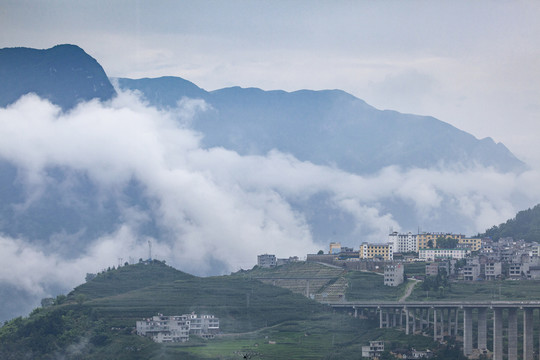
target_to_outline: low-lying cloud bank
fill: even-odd
[[[361,176],[299,160],[276,150],[264,156],[243,156],[223,148],[202,149],[199,141],[203,135],[190,130],[189,124],[193,114],[208,107],[200,100],[183,100],[175,110],[166,112],[147,106],[133,94],[121,93],[112,102],[105,104],[94,102],[84,103],[66,115],[48,102],[29,94],[7,109],[0,109],[0,158],[17,166],[18,180],[25,190],[25,201],[14,205],[20,213],[40,200],[49,186],[65,186],[69,197],[69,179],[57,184],[48,174],[47,169],[55,168],[84,173],[97,188],[96,197],[116,196],[133,181],[137,182],[152,205],[146,208],[126,202],[121,207],[121,214],[113,230],[86,243],[76,255],[69,256],[24,237],[0,236],[0,250],[4,257],[0,283],[17,286],[38,299],[49,295],[48,290],[59,284],[68,289],[83,281],[85,273],[116,265],[119,258],[147,258],[149,239],[155,257],[188,272],[202,275],[248,268],[254,265],[257,253],[275,253],[278,257],[301,256],[327,247],[327,241],[340,241],[340,238],[322,239],[313,233],[312,219],[302,206],[315,196],[325,194],[327,213],[338,212],[354,220],[346,245],[357,247],[363,241],[385,242],[388,229],[415,231],[419,224],[425,231],[456,231],[472,235],[515,215],[517,211],[537,203],[540,198],[540,172],[535,170],[519,174],[501,174],[492,169],[480,168],[463,170],[425,169],[402,170],[398,167],[389,167],[369,176]],[[141,234],[137,229],[152,218],[165,236],[157,238]],[[59,250],[63,241],[72,241],[68,234],[50,239]],[[393,211],[392,205],[397,203],[408,210]],[[446,228],[433,228],[433,224],[448,224]]]

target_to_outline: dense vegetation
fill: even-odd
[[[495,240],[506,237],[511,237],[516,240],[523,239],[527,242],[540,242],[540,204],[533,207],[534,208],[518,212],[515,218],[509,220],[497,226],[493,226],[484,233],[478,236],[490,237]]]

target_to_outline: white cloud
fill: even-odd
[[[199,274],[253,267],[257,254],[268,252],[284,257],[314,252],[328,244],[315,241],[305,209],[292,204],[305,204],[316,194],[327,194],[326,211],[342,211],[354,220],[350,246],[356,247],[363,241],[385,242],[388,229],[414,231],[401,215],[393,212],[391,203],[400,203],[425,231],[461,231],[472,235],[513,216],[519,210],[535,204],[540,198],[540,171],[530,171],[520,174],[501,174],[485,168],[463,170],[413,169],[405,171],[394,165],[365,177],[302,161],[275,150],[264,156],[244,156],[223,148],[203,149],[199,142],[202,135],[188,129],[189,119],[196,111],[205,111],[205,103],[185,100],[169,112],[146,106],[132,94],[121,93],[108,105],[90,101],[65,114],[51,104],[32,95],[26,96],[8,108],[0,110],[0,156],[16,165],[20,171],[19,179],[29,191],[27,203],[38,202],[48,186],[55,186],[44,170],[53,166],[85,173],[98,188],[101,196],[114,196],[132,180],[137,181],[152,204],[148,209],[122,204],[122,218],[110,233],[93,239],[78,253],[67,257],[61,250],[63,242],[76,242],[80,234],[58,233],[50,239],[49,247],[42,247],[25,238],[0,237],[0,249],[7,262],[0,276],[0,282],[13,284],[37,296],[46,295],[47,289],[56,284],[71,287],[81,282],[86,272],[94,272],[117,263],[117,258],[146,257],[148,237],[138,232],[138,227],[152,217],[167,236],[151,239],[154,256],[182,270]],[[431,228],[433,223],[444,224],[446,215],[459,223],[460,229]],[[22,205],[18,210],[22,215],[26,208]]]

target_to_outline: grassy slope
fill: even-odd
[[[235,274],[235,276],[247,278],[255,278],[267,283],[286,288],[294,292],[306,295],[306,282],[302,279],[310,279],[310,293],[315,296],[316,300],[324,302],[341,301],[345,299],[349,301],[362,300],[372,300],[397,301],[405,290],[406,284],[395,287],[388,287],[383,285],[383,275],[371,272],[348,271],[343,269],[310,262],[298,262],[270,269],[255,268],[249,271]],[[335,294],[345,294],[344,298]],[[286,280],[290,278],[295,280]]]
[[[16,319],[0,329],[0,359],[42,358],[53,359],[60,357],[83,359],[235,359],[244,357],[274,359],[356,359],[362,345],[381,336],[406,344],[413,342],[418,347],[433,345],[430,340],[422,337],[410,338],[394,330],[376,330],[376,321],[359,320],[334,312],[327,307],[298,294],[260,282],[242,274],[231,276],[200,278],[185,274],[159,263],[151,265],[137,264],[104,273],[97,278],[76,288],[69,296],[65,304],[37,310],[29,318]],[[173,346],[160,345],[132,334],[136,320],[161,312],[165,314],[180,314],[191,312],[216,314],[220,319],[223,336],[211,341],[193,340],[185,344]],[[86,298],[82,304],[77,304],[81,294]]]
[[[270,284],[288,289],[296,293],[306,295],[307,287],[309,280],[309,290],[311,295],[316,297],[317,301],[325,292],[338,292],[343,293],[346,288],[334,290],[332,285],[345,275],[346,271],[342,269],[311,262],[296,262],[269,269],[265,269],[256,267],[252,270],[235,274],[237,276],[253,279],[257,279],[265,283]]]
[[[91,299],[99,297],[106,297],[121,294],[138,289],[161,283],[168,283],[176,280],[191,279],[195,278],[194,276],[177,270],[158,261],[155,261],[149,264],[141,263],[133,265],[121,267],[113,271],[107,271],[99,274],[91,281],[77,287],[73,292],[68,295],[70,297],[80,294],[84,295],[86,299]]]

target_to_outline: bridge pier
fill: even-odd
[[[466,307],[468,308],[464,308],[464,315],[463,320],[464,318],[463,333],[464,355],[468,356],[472,354],[472,325],[473,319],[472,308]]]
[[[478,334],[477,348],[481,350],[486,350],[487,348],[487,308],[478,308]]]
[[[444,337],[444,309],[434,309],[434,340],[437,341],[439,340],[442,341]]]
[[[523,324],[523,360],[533,360],[533,308],[524,308],[523,311],[523,317],[524,315]]]
[[[358,317],[358,309],[371,309],[379,312],[379,328],[399,327],[408,335],[417,333],[419,331],[427,336],[432,336],[435,341],[443,340],[445,336],[455,336],[463,329],[463,354],[467,356],[473,355],[476,348],[482,352],[487,351],[488,309],[492,312],[493,330],[489,329],[493,335],[493,360],[516,360],[523,355],[522,360],[533,360],[535,347],[534,340],[534,309],[540,309],[540,301],[514,302],[464,302],[405,303],[386,303],[380,304],[360,303],[336,304],[330,306],[339,307],[344,307],[348,306],[353,308],[355,317]],[[518,311],[523,311],[523,354],[518,348],[518,342],[521,336],[521,330],[518,326]],[[459,321],[460,311],[463,312],[463,327]],[[473,332],[477,334],[477,339],[473,339]],[[428,334],[431,329],[433,325],[433,334]]]
[[[508,360],[517,360],[517,308],[509,308],[508,311]]]
[[[503,313],[502,315],[503,309],[501,308],[494,308],[493,311],[493,360],[502,360],[503,356],[503,323],[502,325],[503,317]]]
[[[418,320],[416,318],[416,312],[417,314],[416,308],[412,308],[411,310],[413,313],[413,334],[416,334],[416,323]]]
[[[424,332],[424,328],[429,329],[430,319],[430,312],[429,308],[425,308],[424,310],[423,308],[423,316],[421,332]]]
[[[437,341],[437,310],[435,309],[433,309],[433,327],[434,333],[433,338],[434,336],[434,341]]]
[[[409,309],[405,308],[404,309],[406,319],[405,324],[405,331],[406,335],[407,335],[411,334],[409,332],[410,328],[409,321],[410,318]],[[413,317],[413,321],[414,323],[414,319]]]

